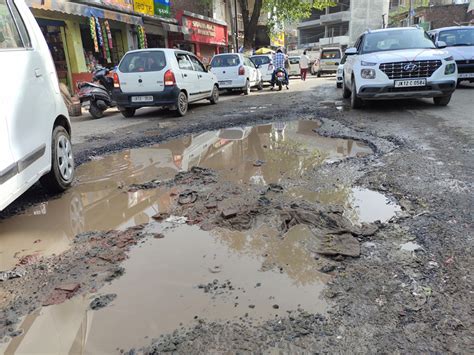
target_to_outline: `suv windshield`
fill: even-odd
[[[220,67],[231,67],[240,65],[240,59],[238,55],[228,54],[230,55],[223,55],[215,56],[212,60],[210,65],[215,68]]]
[[[369,53],[383,51],[387,51],[409,49],[435,49],[436,47],[428,35],[423,30],[392,30],[379,32],[367,33],[364,37],[361,53]]]
[[[443,41],[449,46],[474,46],[474,28],[465,29],[459,29],[445,30],[440,32],[438,39],[439,41]]]
[[[336,50],[323,50],[321,54],[321,59],[339,59],[340,57],[340,51]]]
[[[164,52],[160,51],[142,51],[138,52],[134,52],[126,54],[119,66],[119,70],[123,73],[146,72],[161,71],[166,65],[166,61]]]
[[[256,65],[260,65],[259,66],[266,64],[269,64],[271,61],[270,57],[266,56],[257,56],[255,57],[251,57],[252,62]]]

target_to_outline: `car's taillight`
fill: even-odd
[[[244,66],[240,66],[239,69],[238,75],[245,75],[245,70]]]
[[[274,69],[273,65],[271,64],[268,65],[268,70],[271,71],[275,70]]]
[[[120,88],[120,81],[117,73],[115,73],[113,74],[114,88]]]
[[[164,75],[164,85],[167,86],[175,86],[176,84],[175,76],[172,70],[168,70]]]

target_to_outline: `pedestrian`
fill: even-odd
[[[309,66],[310,59],[309,58],[307,55],[307,51],[305,50],[300,58],[300,63],[299,61],[301,79],[305,82],[306,78]]]

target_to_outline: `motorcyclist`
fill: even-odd
[[[282,70],[284,71],[286,80],[287,86],[288,89],[289,82],[289,78],[288,73],[285,67],[285,63],[287,59],[281,48],[278,48],[273,58],[273,60],[274,70],[272,74],[272,79],[271,83],[272,85],[271,90],[273,90],[276,82],[276,78],[277,70]]]

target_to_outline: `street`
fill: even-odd
[[[155,108],[140,109],[133,118],[124,118],[116,109],[109,109],[101,119],[92,119],[88,113],[71,118],[73,147],[77,169],[75,185],[61,196],[47,194],[38,183],[0,214],[0,272],[5,281],[0,281],[0,340],[0,353],[118,353],[155,353],[175,351],[181,353],[239,352],[268,353],[328,352],[333,353],[468,353],[473,344],[472,277],[473,136],[473,83],[459,86],[447,107],[434,106],[432,99],[375,101],[353,111],[332,76],[309,76],[307,81],[291,78],[289,91],[252,90],[251,94],[222,93],[216,106],[203,101],[190,106],[186,117],[175,117],[174,112]]]

